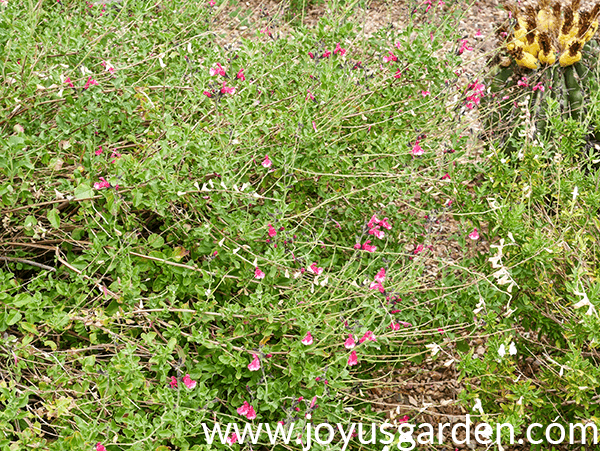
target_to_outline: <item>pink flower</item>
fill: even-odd
[[[253,354],[253,358],[252,362],[248,365],[248,369],[251,371],[257,371],[259,368],[260,370],[260,361],[257,355],[258,354]]]
[[[70,79],[70,77],[67,77],[64,82],[65,83],[67,83],[69,87],[74,88],[74,86]]]
[[[392,228],[388,221],[389,221],[387,217],[380,221],[379,220],[379,225],[380,225],[384,228],[388,230],[391,230]]]
[[[363,244],[362,249],[367,251],[371,253],[374,253],[377,249],[377,247],[375,246],[370,245],[371,241],[372,240],[368,240]]]
[[[191,390],[195,388],[197,383],[197,382],[191,379],[189,374],[186,374],[183,378],[182,380],[187,389]]]
[[[308,346],[313,344],[313,338],[311,335],[310,330],[302,340],[301,342],[305,345]]]
[[[106,451],[106,449],[99,441],[96,445],[96,451]]]
[[[381,230],[379,230],[379,226],[376,226],[376,227],[370,230],[369,231],[368,233],[380,239],[383,239],[385,235],[385,232]]]
[[[312,410],[314,408],[316,403],[317,397],[316,395],[315,395],[312,400],[309,406]]]
[[[262,279],[265,277],[265,273],[262,271],[257,267],[255,269],[254,277],[257,279]]]
[[[102,177],[100,177],[98,178],[102,181],[94,183],[93,187],[98,190],[106,188],[110,188],[111,184]]]
[[[468,236],[470,239],[475,240],[479,239],[480,236],[479,235],[477,228],[474,228],[474,229]]]
[[[212,0],[208,2],[208,5],[211,6],[215,6],[216,4],[217,3],[213,0]]]
[[[312,125],[315,132],[316,134],[317,130],[316,125],[314,120],[313,122],[312,120]]]
[[[354,348],[356,344],[354,339],[350,333],[348,337],[345,341],[344,344],[344,345],[346,349],[352,349]]]
[[[243,416],[246,416],[247,419],[251,420],[256,418],[256,413],[253,407],[246,401],[245,400],[243,405],[237,409],[237,413]]]
[[[367,340],[370,341],[376,341],[376,338],[372,332],[373,331],[367,331],[359,341],[359,343],[362,343]]]
[[[353,247],[355,249],[359,249],[361,248],[361,244],[360,243],[356,243]]]
[[[169,383],[172,389],[173,388],[177,388],[178,384],[177,379],[174,375],[173,377],[172,375],[171,380]]]
[[[395,323],[392,321],[391,325],[387,327],[395,331],[396,331],[400,330],[401,326],[401,324],[399,323]]]
[[[420,145],[419,140],[417,140],[414,145],[412,150],[411,153],[414,156],[420,156],[424,154],[424,150],[422,149]]]
[[[333,53],[335,54],[339,53],[343,56],[346,52],[346,49],[345,49],[341,47],[339,41],[336,45],[335,49]]]
[[[114,75],[115,70],[114,66],[112,66],[109,62],[103,61],[102,60],[101,64],[105,69],[105,70],[110,72],[110,73]]]
[[[313,53],[312,52],[308,52],[309,57],[312,59],[316,58],[315,57]]]
[[[545,90],[544,86],[543,86],[541,81],[540,80],[532,89],[533,91],[540,90],[542,92],[546,91]]]
[[[111,164],[113,164],[117,161],[115,160],[119,158],[122,156],[120,153],[116,152],[113,151],[110,157],[114,159],[111,162]]]
[[[405,415],[399,419],[399,423],[404,423],[408,422],[409,418],[409,416],[407,415]]]
[[[271,238],[276,236],[277,232],[274,227],[270,224],[268,224],[269,230],[268,229],[268,234]]]
[[[424,250],[424,246],[421,244],[419,244],[414,250],[413,252],[415,255],[419,253]]]
[[[386,291],[380,282],[372,282],[369,288],[372,289],[377,289],[382,293],[384,293]]]
[[[376,274],[375,279],[376,282],[382,283],[384,282],[386,277],[386,273],[385,268],[381,268],[379,272]]]
[[[228,87],[226,86],[226,82],[223,82],[223,86],[221,89],[221,93],[235,94],[235,87]]]
[[[90,76],[89,76],[88,80],[85,85],[83,89],[87,89],[91,86],[94,85],[98,85],[98,82]]]
[[[528,86],[527,77],[523,76],[522,78],[518,80],[517,85],[520,87],[526,87]]]
[[[399,69],[398,68],[393,77],[397,79],[401,78],[402,74],[401,70]]]
[[[237,442],[238,441],[238,437],[237,437],[236,433],[232,433],[230,437],[227,438],[227,443],[229,443],[231,445]]]
[[[381,221],[377,218],[375,214],[374,214],[370,220],[367,225],[367,227],[371,229],[372,228],[379,224]]]
[[[469,41],[466,39],[462,39],[460,40],[461,46],[458,52],[460,54],[461,54],[465,51],[471,51],[474,49],[471,47],[469,47],[467,43]]]
[[[393,51],[388,51],[388,55],[384,56],[383,58],[383,62],[388,63],[386,62],[393,61],[397,61],[397,57],[391,52]]]
[[[98,156],[102,154],[103,150],[102,146],[98,146],[100,147],[95,151],[95,155]]]
[[[248,411],[246,415],[246,418],[250,420],[252,420],[256,418],[256,413],[253,407],[251,406],[249,406]]]
[[[442,178],[442,180],[448,179],[449,181],[451,178],[447,172]]]
[[[327,58],[331,55],[331,51],[328,50],[324,52],[322,56],[323,58]]]
[[[357,365],[358,363],[356,351],[352,351],[352,352],[349,357],[348,361],[348,365],[351,366]]]
[[[429,95],[430,95],[430,91],[424,90],[422,90],[421,93],[423,97],[425,97]]]
[[[263,167],[268,168],[270,168],[272,164],[271,160],[270,160],[268,155],[266,155],[262,163],[261,163]]]
[[[247,80],[246,79],[243,73],[244,69],[240,69],[236,76],[237,78],[242,80],[243,81]]]
[[[319,267],[318,268],[316,263],[314,263],[307,269],[311,272],[317,275],[320,275],[323,271],[324,269]]]
[[[485,90],[485,86],[476,81],[467,87],[474,92],[469,96],[468,95],[467,99],[466,108],[473,109],[475,105],[479,105],[481,99],[484,95]]]
[[[314,100],[315,98],[314,96],[310,91],[309,89],[307,92],[306,100],[311,99],[309,100]]]
[[[209,69],[209,73],[211,77],[212,76],[220,75],[224,77],[226,76],[226,73],[224,69],[220,64],[221,63],[216,63],[217,66],[218,67]]]
[[[212,94],[210,92],[205,90],[205,91],[202,93],[206,96],[210,98],[212,97]]]

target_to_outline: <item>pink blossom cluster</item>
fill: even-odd
[[[402,321],[396,322],[392,321],[392,322],[388,328],[390,328],[395,331],[397,331],[401,329],[401,327],[410,327],[413,325],[410,323]]]
[[[98,82],[90,76],[89,76],[88,80],[85,85],[83,89],[85,90],[89,88],[89,87],[94,85],[98,85]]]
[[[481,99],[484,95],[485,91],[485,87],[483,84],[479,83],[475,80],[476,81],[468,86],[468,90],[472,90],[472,94],[466,97],[467,102],[465,106],[469,109],[473,109],[477,105],[479,105]]]
[[[368,252],[372,253],[376,252],[377,248],[376,246],[369,244],[373,241],[370,240],[366,240],[364,244],[357,243],[354,245],[354,249],[360,249],[365,250]]]
[[[256,413],[253,407],[246,401],[244,401],[243,405],[237,409],[237,413],[241,415],[246,417],[247,419],[252,420],[256,418]]]
[[[424,0],[424,5],[427,5],[426,9],[426,13],[427,12],[433,7],[432,0]],[[442,0],[438,0],[437,6],[442,6],[446,3]]]
[[[98,190],[106,188],[110,188],[111,186],[110,182],[109,182],[102,177],[99,177],[100,181],[101,182],[98,182],[94,183],[93,187]]]
[[[381,268],[379,272],[375,275],[375,280],[371,284],[369,288],[372,289],[377,289],[382,293],[386,292],[383,286],[383,282],[384,282],[386,277],[386,273],[385,268]]]
[[[186,374],[183,378],[182,381],[188,390],[192,390],[196,387],[197,383],[197,381],[191,379],[190,375]],[[170,387],[174,389],[178,387],[178,382],[176,377],[171,375],[171,379],[169,383]]]
[[[217,62],[216,66],[209,68],[209,75],[212,77],[219,76],[227,78],[227,74],[226,71],[221,64]],[[218,91],[222,94],[235,94],[236,87],[231,86],[227,86],[227,82],[223,81],[222,86]],[[242,68],[237,72],[236,78],[242,81],[247,80],[243,72],[245,70]],[[203,91],[203,94],[208,97],[211,98],[218,92],[214,89],[210,91],[208,90]]]
[[[321,58],[329,58],[332,54],[333,53],[334,55],[338,54],[341,56],[345,55],[345,54],[347,50],[344,48],[342,48],[340,43],[339,42],[335,44],[337,45],[336,46],[332,53],[330,50],[325,50],[321,56]],[[312,52],[308,52],[308,56],[312,59],[316,59],[316,55]]]
[[[356,346],[356,342],[354,337],[350,334],[346,340],[345,339],[344,345],[346,349],[352,350],[347,362],[348,366],[354,366],[358,364],[358,359],[356,351],[354,349]],[[359,339],[359,345],[366,341],[370,341],[374,342],[376,341],[376,337],[373,332],[369,330],[364,334],[362,338]]]
[[[383,58],[383,62],[386,63],[392,61],[396,62],[399,59],[394,54],[392,51],[388,51],[388,55],[385,55]]]
[[[463,54],[466,51],[472,51],[473,49],[473,48],[468,46],[468,39],[462,39],[459,41],[461,45],[458,51],[459,54]]]
[[[391,230],[392,226],[390,225],[387,216],[382,220],[378,219],[375,214],[374,214],[368,223],[367,226],[369,229],[368,233],[375,236],[380,239],[384,239],[385,233],[381,228],[383,227],[384,229]]]

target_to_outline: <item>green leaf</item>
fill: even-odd
[[[20,324],[21,328],[26,331],[37,335],[38,333],[37,329],[35,325],[27,322],[24,322]]]
[[[93,189],[84,182],[76,187],[74,193],[74,195],[76,199],[85,199],[93,197]]]
[[[22,319],[22,316],[20,312],[16,310],[11,310],[8,314],[6,318],[6,323],[8,326],[12,326],[18,322]]]
[[[31,229],[33,226],[37,225],[37,221],[35,217],[30,215],[28,215],[25,219],[24,227],[27,229]]]
[[[60,218],[59,214],[60,214],[59,210],[55,208],[49,210],[47,216],[47,217],[53,228],[58,229],[60,228]]]
[[[155,248],[159,248],[163,246],[164,244],[164,240],[161,235],[153,234],[148,237],[148,244],[153,247]]]

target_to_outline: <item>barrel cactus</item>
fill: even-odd
[[[529,131],[531,135],[545,133],[548,120],[546,107],[549,98],[555,99],[563,116],[581,121],[585,108],[585,99],[591,89],[598,89],[595,75],[600,47],[593,38],[598,28],[598,17],[600,13],[600,2],[586,10],[580,9],[580,0],[573,0],[571,5],[565,6],[558,2],[551,4],[549,0],[539,0],[537,7],[529,6],[523,12],[511,3],[505,5],[509,15],[509,25],[500,28],[499,34],[502,44],[500,52],[494,58],[489,78],[490,94],[483,103],[485,114],[485,137],[489,140],[502,141],[511,149],[511,138],[525,118],[530,124]]]

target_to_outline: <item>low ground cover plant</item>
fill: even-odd
[[[453,1],[419,4],[402,29],[383,30],[368,38],[345,14],[331,13],[313,30],[298,25],[284,37],[265,16],[254,39],[225,44],[213,27],[225,5],[218,2],[117,2],[104,4],[62,0],[26,4],[5,1],[0,10],[0,40],[2,47],[0,198],[2,203],[0,290],[0,449],[203,449],[244,447],[232,433],[228,445],[206,445],[202,423],[255,422],[292,424],[384,421],[368,400],[367,389],[380,384],[372,375],[435,360],[459,367],[467,389],[461,395],[466,410],[479,401],[480,419],[491,422],[545,422],[559,410],[565,419],[593,419],[597,372],[595,365],[595,224],[597,171],[583,157],[589,127],[597,126],[596,99],[591,98],[587,120],[552,121],[547,135],[531,140],[516,132],[524,156],[513,166],[500,146],[483,153],[469,117],[489,91],[482,77],[461,82],[458,75],[463,53],[472,50],[455,28],[465,6]],[[471,338],[486,337],[486,355],[474,360]],[[540,362],[532,374],[522,371],[533,355]],[[548,142],[560,143],[552,155],[542,152]]]

